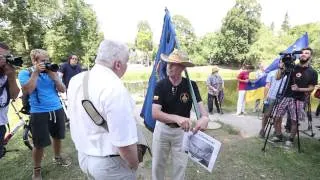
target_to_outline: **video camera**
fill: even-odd
[[[7,55],[6,57],[5,55],[6,63],[11,65],[16,66],[22,67],[23,62],[22,57],[15,57],[12,55]]]
[[[286,70],[288,70],[293,69],[295,65],[296,55],[298,54],[302,54],[302,51],[294,51],[290,53],[282,52],[278,54],[281,56],[281,60],[284,64],[286,68]]]
[[[59,66],[57,64],[45,63],[44,64],[46,69],[51,71],[56,72],[59,70]]]

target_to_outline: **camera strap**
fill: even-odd
[[[35,87],[34,91],[36,94],[36,98],[38,103],[40,103],[39,93],[38,92],[37,87]],[[29,72],[29,76],[31,79],[31,76],[34,70],[32,67],[28,67],[30,68],[27,68],[27,71]],[[39,77],[41,77],[41,74],[39,74]]]
[[[107,126],[107,121],[103,118],[90,100],[89,96],[88,87],[89,75],[89,71],[87,72],[85,72],[83,80],[83,94],[84,98],[82,101],[82,105],[85,110],[91,119],[97,126],[101,126],[106,129],[107,132],[109,132],[108,125]]]
[[[107,122],[99,113],[96,109],[91,101],[90,101],[88,89],[89,73],[91,71],[86,71],[88,72],[85,72],[83,80],[83,94],[84,98],[82,101],[82,105],[91,119],[96,125],[104,127],[107,131],[108,133],[109,131],[107,123]],[[149,146],[145,137],[142,130],[141,130],[139,126],[137,126],[137,134],[138,140],[137,144],[138,152],[138,156],[139,162],[143,162],[143,158],[147,150],[150,154],[152,157],[152,154],[150,146]]]
[[[5,89],[6,89],[7,97],[7,99],[5,103],[3,105],[1,101],[0,104],[1,102],[0,107],[1,108],[6,107],[9,103],[10,99],[10,95],[9,88],[8,78],[7,77],[3,77],[5,78],[5,82],[0,88],[0,98],[3,94]]]

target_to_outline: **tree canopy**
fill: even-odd
[[[0,23],[1,28],[0,33],[0,40],[6,42],[16,54],[23,56],[27,64],[31,64],[29,57],[30,50],[37,48],[47,49],[53,62],[59,63],[66,59],[66,57],[72,54],[76,54],[82,61],[82,63],[89,65],[92,60],[91,56],[94,56],[99,43],[103,39],[103,35],[98,32],[98,26],[95,13],[83,0],[64,0],[60,1],[52,0],[41,1],[37,0],[12,0],[0,4],[0,19],[2,23]]]
[[[149,65],[149,52],[153,50],[153,34],[149,24],[147,21],[140,21],[138,24],[137,28],[138,30],[135,41],[135,47],[144,53],[144,58],[145,62],[142,63]]]

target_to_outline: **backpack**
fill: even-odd
[[[24,92],[21,98],[22,100],[22,107],[20,111],[22,113],[28,115],[30,115],[30,107],[31,109],[29,101],[30,95],[25,93]],[[29,77],[31,76],[32,70],[33,69],[29,68],[27,69],[29,73]],[[37,93],[36,89],[35,90]]]

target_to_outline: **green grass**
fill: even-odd
[[[224,80],[225,84],[225,88],[224,91],[225,95],[223,104],[222,106],[225,112],[231,112],[235,111],[238,97],[237,84],[237,80],[233,79],[226,79]],[[148,83],[148,82],[141,81],[137,82],[133,82],[126,82],[125,85],[131,94],[139,94],[141,99],[137,101],[137,104],[143,103],[143,98],[146,94]],[[197,84],[203,101],[206,105],[208,96],[207,94],[208,92],[205,80],[197,80]],[[311,103],[312,107],[312,111],[316,111],[315,110],[319,102],[319,100],[314,98],[312,95]],[[254,109],[255,102],[251,101],[246,103],[246,108],[248,113],[249,111]],[[234,77],[233,76],[231,73],[230,77]],[[201,76],[199,76],[199,79],[201,79]],[[199,74],[201,73],[196,72]]]
[[[298,153],[296,149],[290,151],[274,147],[268,144],[266,152],[262,152],[263,141],[257,138],[249,138],[245,139],[239,136],[237,132],[231,126],[223,125],[221,129],[215,130],[209,130],[205,132],[223,142],[214,170],[211,174],[193,162],[189,161],[186,173],[186,179],[191,180],[196,180],[201,179],[205,180],[218,179],[285,179],[316,179],[320,177],[320,150],[320,142],[313,139],[305,138],[301,139],[303,153]],[[8,179],[12,180],[19,179],[31,179],[32,169],[31,151],[26,148],[23,144],[20,131],[8,145],[7,149],[19,149],[19,152],[10,152],[4,158],[0,160],[0,165],[1,179]],[[42,174],[45,179],[56,179],[60,180],[75,179],[85,179],[84,175],[80,170],[77,159],[77,153],[71,140],[69,132],[63,142],[63,152],[72,159],[72,165],[66,169],[52,164],[52,151],[51,147],[46,148],[45,152],[45,156],[42,164],[43,170]],[[139,179],[151,179],[151,157],[147,154],[142,168],[138,174]],[[150,144],[152,137],[150,132],[144,129],[146,136]],[[167,172],[170,172],[170,165],[168,165]]]
[[[152,67],[147,67],[149,68],[131,69],[127,71],[122,79],[126,82],[138,82],[142,81],[144,82],[148,81],[152,71]],[[198,67],[189,68],[187,69],[190,77],[192,80],[199,81],[205,81],[211,73],[212,71],[212,66],[196,66]],[[221,68],[219,72],[219,73],[225,80],[234,79],[235,79],[239,71],[240,70],[234,70]]]
[[[261,151],[263,143],[260,139],[254,138],[243,139],[239,134],[239,132],[229,125],[222,124],[222,129],[206,131],[206,133],[216,138],[222,142],[222,148],[214,170],[212,174],[208,173],[196,164],[189,161],[186,174],[188,180],[209,179],[316,179],[320,177],[320,142],[313,139],[302,138],[302,147],[304,152],[300,154],[294,149],[290,151],[268,145],[266,153]],[[9,152],[4,158],[0,160],[0,179],[31,179],[33,164],[32,166],[31,151],[23,144],[22,137],[22,130],[20,130],[7,145],[7,149],[19,149],[19,152]],[[66,138],[63,142],[63,152],[72,159],[72,165],[67,168],[62,168],[52,164],[52,157],[53,155],[51,147],[46,148],[42,166],[44,179],[86,179],[78,166],[77,153],[68,132]],[[237,99],[236,82],[234,79],[235,75],[233,70],[226,70],[226,75],[221,69],[221,73],[225,78],[230,77],[230,79],[225,81],[225,101],[223,107],[225,111],[234,111]],[[126,78],[137,83],[125,83],[131,93],[140,93],[144,96],[147,82],[136,82],[140,80],[144,81],[150,76],[146,72],[130,72]],[[198,87],[205,103],[207,100],[207,90],[204,82],[211,69],[206,67],[201,67],[204,68],[193,71],[191,67],[189,72],[193,79],[198,80]],[[138,173],[139,179],[151,179],[151,157],[147,155],[144,162],[143,169]],[[13,128],[18,119],[10,106],[9,113],[11,128]],[[152,135],[149,131],[144,130],[149,143],[152,141]],[[319,102],[313,98],[313,108]],[[248,108],[252,108],[254,103],[248,103]],[[18,109],[20,109],[21,103],[17,102]]]
[[[240,131],[231,126],[231,125],[223,123],[224,122],[218,121],[219,124],[220,122],[221,126],[222,124],[221,129],[231,135],[240,135]]]
[[[285,150],[281,148],[275,148],[268,144],[267,147],[266,152],[262,152],[261,149],[263,145],[263,141],[256,138],[243,139],[236,136],[226,136],[222,134],[225,133],[211,131],[210,134],[214,135],[223,142],[222,149],[216,163],[216,166],[212,174],[209,173],[201,169],[197,172],[198,168],[192,168],[193,162],[188,169],[188,175],[189,179],[318,179],[320,175],[319,167],[320,169],[320,152],[316,149],[320,148],[320,143],[313,139],[302,138],[302,143],[303,153],[298,153],[296,149],[290,150]]]
[[[33,166],[31,152],[24,144],[22,139],[22,135],[23,127],[13,137],[6,146],[7,150],[19,150],[16,152],[8,152],[0,161],[0,179],[9,180],[31,179]],[[45,149],[45,153],[42,165],[42,174],[45,179],[85,179],[79,167],[75,148],[73,143],[71,140],[69,132],[66,135],[67,137],[65,141],[63,141],[63,156],[67,155],[72,160],[72,164],[70,167],[64,168],[57,166],[52,163],[53,153],[51,146]],[[15,125],[18,121],[18,118],[13,109],[11,105],[10,106],[8,115],[11,129],[13,129]],[[14,103],[14,104],[19,111],[21,107],[21,102],[19,101]],[[22,117],[27,118],[26,115]]]

